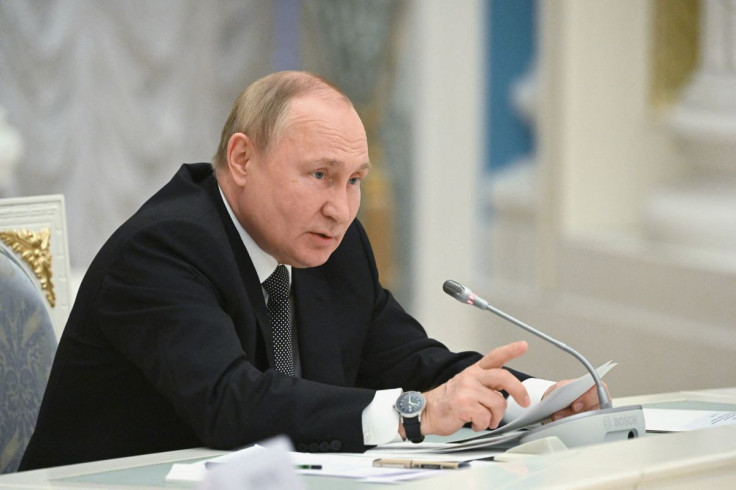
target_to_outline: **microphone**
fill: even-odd
[[[601,409],[611,408],[611,402],[598,374],[591,364],[577,351],[563,343],[526,324],[515,318],[492,306],[486,301],[479,297],[468,288],[457,282],[452,280],[447,280],[443,285],[443,290],[449,295],[461,302],[469,304],[483,310],[489,311],[539,337],[572,355],[582,363],[593,378],[596,386]]]
[[[597,372],[584,356],[569,346],[502,311],[494,307],[471,290],[456,281],[448,280],[443,283],[443,291],[462,303],[468,304],[485,311],[489,311],[570,354],[583,364],[594,380],[600,404],[600,410],[578,414],[545,425],[532,431],[530,436],[522,437],[522,443],[551,436],[557,436],[569,447],[625,438],[629,439],[637,437],[645,432],[643,412],[641,406],[614,408]]]

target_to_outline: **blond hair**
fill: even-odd
[[[290,71],[284,71],[271,74],[256,81],[247,87],[237,98],[222,131],[219,145],[212,161],[213,167],[217,171],[227,166],[227,148],[230,137],[236,133],[244,133],[251,139],[257,151],[265,154],[277,142],[287,114],[290,101],[296,98],[314,93],[327,92],[337,94],[349,103],[349,98],[336,87],[322,77],[308,72]]]

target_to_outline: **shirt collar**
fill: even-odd
[[[255,268],[260,283],[263,283],[275,270],[279,264],[277,260],[261,249],[253,239],[246,231],[237,219],[222,191],[218,184],[218,189],[230,217],[235,227],[238,232]],[[284,264],[289,274],[289,284],[291,281],[291,265]]]

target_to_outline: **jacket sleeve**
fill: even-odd
[[[428,337],[422,326],[400,306],[392,294],[381,286],[374,258],[369,241],[363,229],[357,224],[361,243],[372,274],[374,301],[370,328],[367,333],[363,350],[361,368],[358,385],[381,389],[400,387],[406,390],[426,391],[445,382],[470,365],[481,359],[482,355],[476,352],[467,352],[453,353],[443,344]],[[527,379],[528,375],[509,369],[519,379]]]

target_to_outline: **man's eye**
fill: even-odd
[[[361,179],[361,178],[358,177],[354,177],[350,179],[349,182],[352,185],[356,185],[360,183]]]
[[[316,171],[311,174],[314,176],[314,177],[320,180],[323,180],[326,176],[325,172],[321,171]]]

